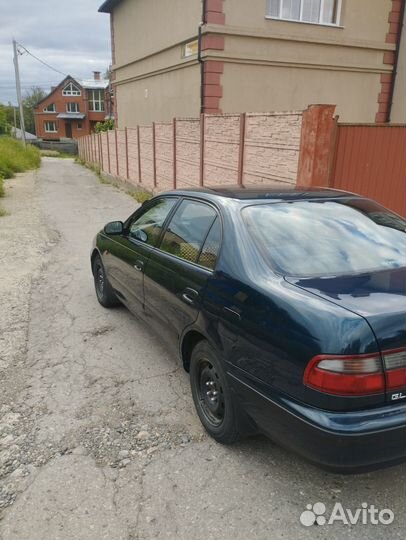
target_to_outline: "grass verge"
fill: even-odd
[[[11,178],[15,176],[15,173],[23,172],[27,170],[38,168],[40,166],[41,158],[40,151],[35,147],[29,144],[25,149],[22,143],[14,139],[7,137],[0,137],[0,175],[4,178]]]

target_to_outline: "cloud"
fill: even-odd
[[[103,0],[71,0],[67,3],[60,0],[15,0],[11,2],[0,0],[0,102],[16,102],[12,44],[13,37],[35,55],[62,72],[80,78],[90,78],[92,70],[105,71],[111,60],[109,16],[96,12]],[[41,86],[47,91],[62,80],[63,76],[50,70],[28,55],[24,54],[20,57],[20,72],[23,92],[28,90],[33,86]]]

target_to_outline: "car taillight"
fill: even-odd
[[[381,355],[377,353],[371,354],[349,356],[319,355],[313,358],[307,366],[304,375],[304,384],[313,389],[326,393],[344,396],[360,396],[371,395],[387,391],[406,387],[406,349],[383,351],[383,365],[381,359]]]
[[[398,388],[406,387],[406,350],[395,350],[391,351],[385,351],[383,355],[384,362],[384,366],[386,377],[386,382],[387,390],[400,389]]]
[[[385,380],[380,355],[376,354],[372,355],[343,356],[325,355],[315,356],[309,363],[305,371],[304,378],[304,383],[311,388],[327,393],[346,396],[361,396],[370,394],[383,393],[385,390]]]

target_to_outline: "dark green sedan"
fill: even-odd
[[[122,303],[154,329],[180,359],[191,380],[191,390],[198,415],[207,432],[219,442],[230,443],[242,435],[260,432],[327,468],[342,471],[356,471],[403,461],[406,456],[406,221],[373,201],[349,193],[296,187],[276,189],[221,188],[174,191],[152,198],[125,221],[109,222],[97,236],[90,256],[97,298],[104,308]]]

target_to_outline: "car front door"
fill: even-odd
[[[206,284],[213,272],[221,240],[221,221],[216,209],[210,205],[196,200],[184,199],[173,214],[166,228],[159,246],[151,254],[145,269],[145,314],[149,321],[169,344],[177,347],[179,337],[185,328],[196,320]]]
[[[124,225],[124,231],[122,235],[114,237],[110,252],[107,257],[107,271],[113,285],[121,298],[131,311],[137,314],[143,312],[144,300],[144,272],[150,255],[160,238],[164,223],[179,199],[175,197],[161,197],[148,203],[131,217]]]

